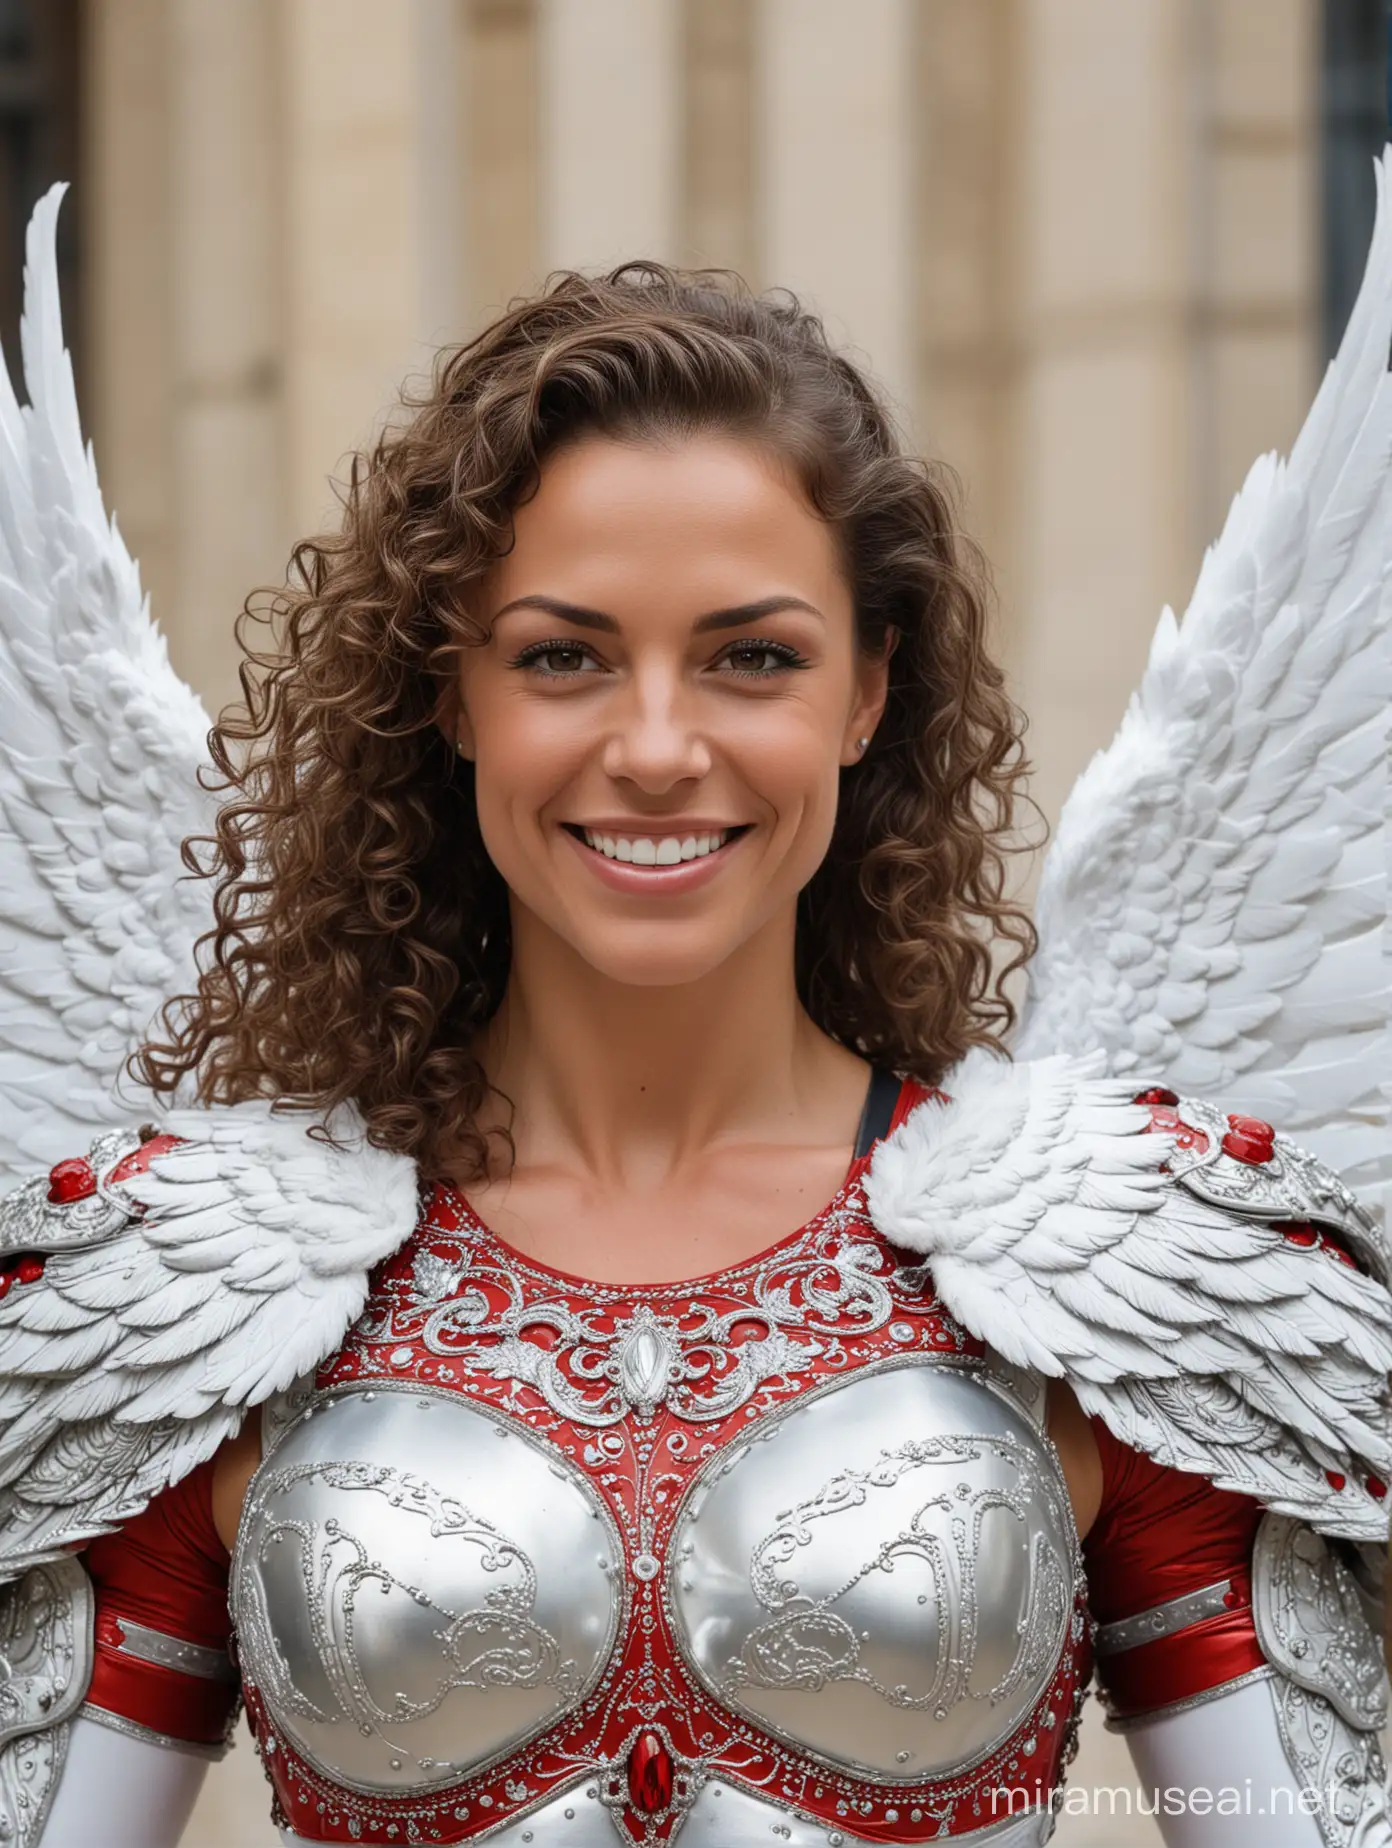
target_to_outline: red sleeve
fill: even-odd
[[[117,1533],[95,1540],[84,1557],[95,1590],[95,1666],[87,1704],[181,1741],[214,1745],[225,1739],[237,1701],[237,1678],[227,1649],[231,1630],[227,1600],[229,1556],[215,1529],[212,1506],[212,1461],[208,1461],[161,1495]]]
[[[1163,1467],[1119,1442],[1096,1417],[1091,1420],[1101,1455],[1104,1483],[1101,1509],[1084,1543],[1091,1611],[1100,1628],[1097,1640],[1098,1677],[1111,1710],[1121,1717],[1152,1711],[1232,1681],[1264,1665],[1251,1609],[1251,1558],[1260,1505],[1251,1498],[1215,1488],[1202,1477]],[[1155,1629],[1166,1632],[1140,1642],[1107,1628],[1120,1620],[1155,1611]],[[1160,1611],[1177,1599],[1211,1588],[1212,1615]]]

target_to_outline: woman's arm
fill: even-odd
[[[192,1811],[210,1760],[209,1753],[168,1740],[157,1742],[151,1735],[113,1730],[84,1709],[71,1724],[55,1797],[35,1848],[177,1848]]]
[[[213,1512],[214,1458],[158,1497],[120,1531],[93,1542],[82,1560],[91,1585],[92,1651],[85,1699],[67,1726],[45,1736],[41,1749],[55,1751],[51,1801],[41,1831],[20,1838],[24,1848],[176,1848],[210,1761],[222,1756],[238,1704],[238,1679],[228,1652],[230,1625],[227,1609],[228,1553],[216,1531]]]
[[[1392,1848],[1392,1821],[1377,1734],[1386,1717],[1386,1679],[1378,1637],[1340,1549],[1305,1525],[1128,1450],[1095,1421],[1104,1477],[1103,1507],[1086,1543],[1099,1682],[1112,1727],[1126,1734],[1147,1808],[1170,1848]]]

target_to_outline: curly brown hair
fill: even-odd
[[[958,531],[944,472],[904,453],[891,418],[855,364],[830,348],[821,323],[789,296],[755,297],[732,276],[638,263],[597,280],[567,272],[439,362],[427,395],[403,401],[414,414],[351,463],[340,530],[296,546],[286,589],[249,600],[241,622],[243,704],[221,717],[210,743],[226,800],[211,840],[185,844],[189,869],[218,882],[196,993],[175,998],[132,1069],[166,1095],[189,1077],[206,1103],[270,1096],[324,1114],[352,1099],[374,1143],[477,1176],[488,1154],[478,1123],[490,1091],[476,1039],[502,998],[510,963],[508,894],[480,839],[471,766],[457,758],[435,721],[457,651],[483,640],[469,591],[510,545],[513,511],[535,491],[547,455],[589,432],[631,437],[714,430],[753,441],[792,466],[814,509],[837,529],[863,649],[893,648],[887,709],[865,760],[844,774],[831,850],[798,902],[797,983],[808,1013],[830,1035],[875,1062],[932,1083],[972,1045],[997,1045],[1015,1017],[1005,982],[1034,949],[1032,925],[1006,892],[1013,804],[1024,768],[1020,720],[986,647],[987,581],[979,553]],[[247,621],[265,621],[273,639],[254,648]]]

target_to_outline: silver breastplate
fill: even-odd
[[[1036,1702],[1057,1663],[1071,1620],[1075,1574],[1072,1516],[1058,1468],[1027,1416],[973,1370],[910,1363],[872,1372],[801,1398],[738,1452],[715,1461],[691,1494],[674,1531],[667,1585],[681,1653],[713,1694],[772,1734],[834,1766],[886,1782],[917,1782],[967,1767],[1007,1737]]]
[[[989,1795],[1003,1786],[1048,1794],[1072,1731],[1086,1646],[1077,1542],[1057,1455],[1039,1427],[1040,1399],[978,1348],[937,1302],[928,1273],[905,1263],[873,1230],[855,1177],[798,1235],[700,1284],[615,1287],[566,1278],[509,1252],[445,1189],[433,1195],[415,1240],[388,1265],[361,1320],[317,1388],[267,1417],[267,1453],[249,1488],[230,1583],[248,1706],[286,1821],[304,1838],[523,1842],[559,1817],[573,1843],[711,1841],[735,1848],[765,1840],[890,1841],[997,1827]]]
[[[294,1423],[257,1471],[247,1496],[231,1583],[242,1664],[280,1730],[310,1762],[346,1788],[376,1792],[420,1791],[456,1783],[500,1760],[583,1703],[601,1683],[623,1623],[633,1577],[659,1577],[680,1657],[710,1693],[762,1731],[849,1774],[905,1785],[966,1768],[1011,1734],[1047,1686],[1068,1636],[1076,1569],[1075,1531],[1057,1461],[1026,1413],[974,1369],[908,1358],[805,1393],[738,1448],[715,1452],[685,1500],[663,1560],[629,1560],[590,1473],[523,1427],[447,1391],[348,1390],[325,1396]]]

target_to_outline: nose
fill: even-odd
[[[711,766],[710,748],[697,721],[697,702],[683,685],[681,674],[655,665],[632,676],[626,696],[613,713],[613,727],[607,739],[602,761],[609,777],[630,782],[645,793],[656,796],[666,794],[680,782],[705,777]]]

